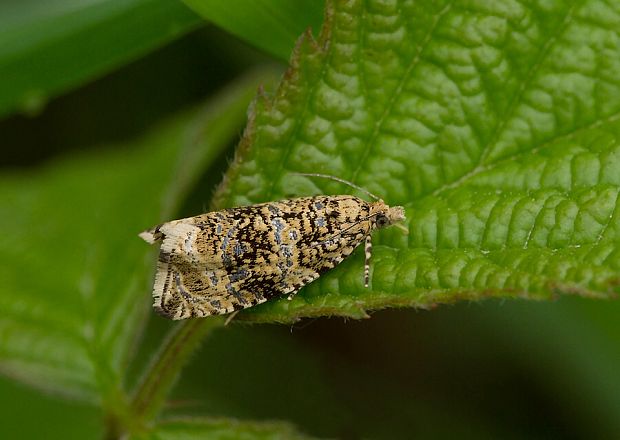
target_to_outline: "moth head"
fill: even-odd
[[[374,220],[374,224],[377,229],[381,229],[394,224],[405,219],[405,212],[402,206],[389,207],[381,199],[372,205],[371,211],[371,215]]]

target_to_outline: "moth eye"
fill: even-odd
[[[379,228],[384,227],[388,224],[389,220],[388,219],[385,215],[381,214],[379,214],[376,219],[376,223]]]

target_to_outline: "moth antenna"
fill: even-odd
[[[315,177],[324,178],[339,182],[345,184],[366,194],[377,201],[383,200],[377,196],[365,189],[349,181],[331,175],[316,173],[303,173],[293,172],[289,174],[310,177]]]

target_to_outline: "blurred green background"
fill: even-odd
[[[165,414],[196,414],[258,420],[288,420],[310,436],[348,438],[447,438],[620,438],[620,306],[617,302],[564,298],[555,302],[492,301],[439,307],[430,311],[392,310],[377,312],[368,320],[345,322],[341,319],[306,320],[292,326],[251,326],[240,324],[218,329],[194,356],[174,390]],[[162,120],[210,99],[233,79],[264,65],[284,72],[284,58],[247,43],[184,9],[183,25],[155,43],[138,42],[135,49],[67,84],[54,85],[48,101],[43,94],[16,100],[9,96],[23,79],[11,78],[20,55],[10,54],[12,40],[19,32],[5,32],[0,51],[0,103],[6,103],[0,123],[2,173],[35,173],[60,158],[83,152],[98,154],[99,150],[131,140]],[[100,414],[96,407],[48,395],[3,375],[0,379],[0,438],[98,438],[103,434]],[[201,212],[232,156],[235,139],[186,202],[183,214]],[[134,378],[171,325],[166,320],[152,316],[128,376]],[[24,10],[3,3],[5,30],[24,17]],[[36,19],[43,3],[32,1],[31,12]],[[110,33],[109,23],[98,22],[103,32]],[[3,206],[3,215],[11,216],[11,206]],[[286,41],[284,52],[291,49],[293,41]]]

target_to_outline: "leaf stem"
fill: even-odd
[[[190,356],[209,333],[223,324],[224,320],[218,317],[212,317],[203,319],[191,319],[177,324],[168,335],[146,369],[141,381],[135,391],[131,402],[132,428],[141,429],[157,415],[163,406],[166,396],[174,384],[182,368],[186,363]]]

